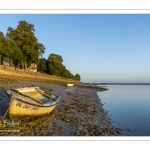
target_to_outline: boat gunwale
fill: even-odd
[[[33,101],[36,102],[37,104],[33,104],[33,103],[28,102],[16,97],[14,98],[16,100],[33,106],[38,106],[38,107],[51,107],[57,104],[59,101],[60,100],[60,96],[53,95],[57,97],[57,99],[56,100],[54,100],[54,102],[52,102],[50,105],[44,105],[44,102],[42,106],[41,104],[35,101]],[[10,95],[8,94],[8,91],[10,91],[10,90],[7,90],[6,93],[11,98],[12,97],[12,94],[11,94]],[[25,96],[23,96],[25,98]],[[52,96],[53,94],[51,95]],[[31,98],[32,98],[32,97]],[[32,100],[32,99],[31,99]],[[54,104],[53,104],[54,103]]]
[[[19,99],[19,98],[14,98],[15,100],[23,102],[23,103],[29,104],[34,106],[38,106],[38,107],[51,107],[57,104],[59,102],[60,99],[60,96],[57,96],[58,98],[53,102],[54,104],[51,104],[51,105],[44,105],[44,102],[43,105],[33,104],[33,103],[27,102],[22,100],[22,99]],[[54,102],[55,102],[55,103]]]

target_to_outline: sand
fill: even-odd
[[[17,84],[1,84],[0,89],[0,120],[5,113],[9,106],[8,97],[5,91],[11,87],[39,86],[40,88],[45,89],[49,91],[53,94],[62,96],[59,102],[53,111],[49,114],[45,116],[33,118],[30,117],[22,118],[15,120],[10,120],[8,113],[6,116],[1,122],[0,127],[0,135],[3,136],[116,136],[122,132],[121,129],[118,129],[113,126],[109,117],[108,116],[107,112],[103,107],[103,105],[97,94],[97,91],[94,89],[86,89],[79,86],[75,86],[71,88],[68,88],[65,86],[50,83],[34,82],[25,82],[23,81]],[[7,123],[15,124],[13,125],[15,126],[7,127],[3,125]]]

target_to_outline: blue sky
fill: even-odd
[[[61,55],[63,59],[63,63],[70,72],[74,74],[79,73],[81,77],[81,81],[86,82],[150,82],[150,14],[0,14],[0,31],[6,34],[8,26],[16,28],[20,20],[25,20],[30,23],[35,25],[35,34],[39,42],[43,44],[47,48],[43,57],[47,59],[49,54],[53,53]]]

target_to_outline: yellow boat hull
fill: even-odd
[[[13,101],[10,107],[9,113],[9,117],[12,119],[18,117],[25,117],[29,116],[32,117],[36,117],[48,114],[54,109],[56,105],[46,107],[44,106],[39,106],[28,104],[27,103],[16,100],[13,100]]]

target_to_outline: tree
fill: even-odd
[[[39,58],[40,57],[41,57],[41,59],[45,51],[45,49],[44,45],[38,42],[36,42],[34,48],[35,52],[37,52]]]
[[[49,55],[47,62],[48,60],[48,66],[47,70],[48,68],[48,73],[52,75],[54,75],[61,76],[61,75],[63,68],[63,63],[62,65],[63,60],[61,56],[56,54],[50,54],[50,57]]]
[[[4,36],[3,32],[0,32],[0,43],[5,43],[6,41],[5,37]]]
[[[80,76],[81,75],[77,74],[75,76],[68,70],[66,68],[63,64],[63,60],[61,56],[56,54],[50,54],[47,60],[47,71],[49,74],[54,75],[60,76],[66,78],[74,79],[76,80],[80,80]]]
[[[14,40],[17,44],[21,51],[23,55],[22,62],[22,68],[23,68],[27,69],[31,64],[32,62],[36,63],[40,60],[38,60],[42,55],[45,51],[45,48],[43,44],[39,43],[37,38],[35,36],[34,31],[35,33],[34,25],[29,23],[24,20],[25,21],[20,20],[18,25],[16,29],[9,27],[8,27],[6,35],[6,38],[9,40]]]
[[[0,43],[0,66],[2,63],[2,53],[1,55],[2,47],[2,43]]]
[[[41,58],[39,61],[38,66],[38,71],[44,73],[45,72],[47,68],[46,67],[46,59],[45,58]]]
[[[1,65],[1,60],[2,56],[7,57],[11,60],[11,64],[10,62],[11,66],[12,66],[13,61],[16,61],[18,65],[19,60],[20,62],[22,58],[22,53],[16,42],[13,40],[6,40],[6,38],[5,38],[3,33],[1,31],[0,33],[0,56],[1,54],[0,59],[0,63]]]
[[[2,56],[4,56],[6,43],[6,40],[4,36],[3,32],[0,32],[0,66],[2,62]]]
[[[20,65],[23,58],[23,54],[17,44],[14,40],[7,40],[7,45],[5,49],[6,49],[5,54],[5,56],[9,57],[11,61],[11,63],[10,63],[12,67],[12,63],[14,62],[17,67],[18,63],[20,63]]]
[[[80,81],[81,79],[79,74],[76,74],[75,77],[76,80]]]

